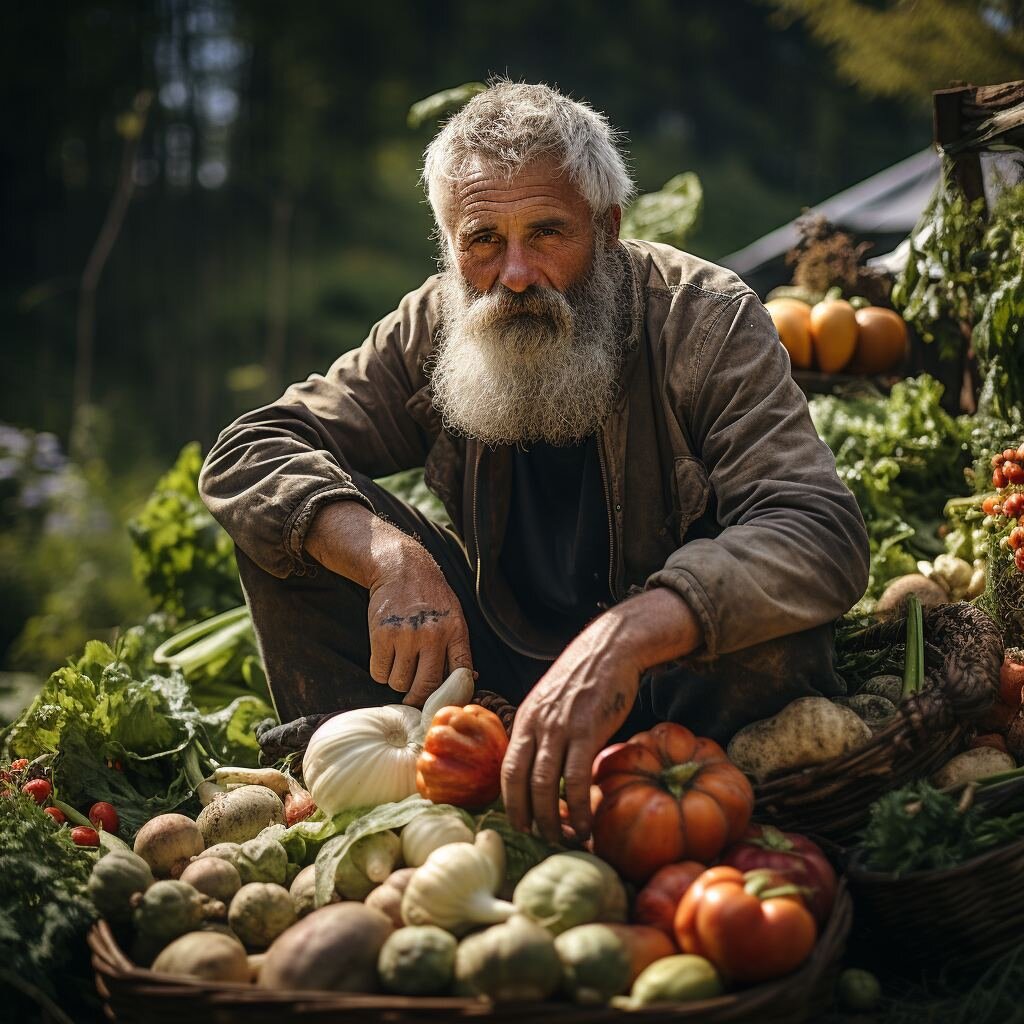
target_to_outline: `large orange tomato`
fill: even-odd
[[[465,707],[450,706],[440,709],[435,715],[424,739],[423,748],[417,760],[416,785],[421,795],[436,803],[446,803],[468,808],[481,807],[495,800],[500,792],[500,769],[509,740],[499,717],[483,706],[471,704]]]
[[[695,881],[681,900],[675,918],[676,938],[682,952],[705,956],[725,977],[742,982],[760,982],[787,974],[802,964],[813,950],[817,936],[816,921],[799,894],[799,886],[768,870],[743,873],[734,867],[720,866],[708,870]]]
[[[632,881],[642,883],[662,866],[690,859],[708,863],[744,833],[752,813],[754,797],[750,783],[715,741],[695,737],[686,727],[671,723],[660,723],[650,730],[636,735],[617,750],[597,755],[593,780],[603,794],[593,819],[593,851]]]

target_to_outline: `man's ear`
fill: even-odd
[[[608,222],[608,243],[613,244],[618,241],[620,229],[622,212],[621,206],[616,204],[610,208]]]

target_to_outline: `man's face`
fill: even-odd
[[[589,271],[594,255],[595,234],[591,210],[574,185],[548,161],[528,167],[510,180],[479,165],[461,181],[455,196],[452,236],[454,262],[466,282],[479,293],[487,292],[497,283],[518,294],[532,286],[552,288],[562,293],[582,280]]]
[[[622,287],[625,280],[624,254],[616,244],[619,211],[614,209],[606,227],[596,230],[590,207],[552,165],[530,166],[512,180],[477,169],[459,183],[451,232],[442,256],[440,333],[430,372],[433,400],[448,427],[491,444],[521,444],[541,440],[554,444],[573,444],[593,433],[608,415],[614,398],[625,327]]]

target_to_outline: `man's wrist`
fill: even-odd
[[[406,547],[416,542],[390,523],[386,522],[365,506],[357,502],[344,500],[325,505],[319,510],[309,528],[304,545],[306,551],[327,569],[355,582],[366,589],[370,588],[389,563],[402,561]]]
[[[667,587],[655,587],[614,606],[604,614],[615,623],[616,641],[641,672],[663,663],[687,656],[700,647],[704,640],[703,628],[696,614],[682,596]]]

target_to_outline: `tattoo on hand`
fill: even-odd
[[[431,609],[419,612],[408,616],[390,615],[381,620],[381,626],[388,626],[399,627],[406,625],[415,630],[428,623],[434,623],[450,615],[450,610],[435,610]]]
[[[606,703],[602,709],[603,716],[609,718],[613,717],[621,713],[626,706],[626,696],[621,692],[617,692],[611,700]]]

